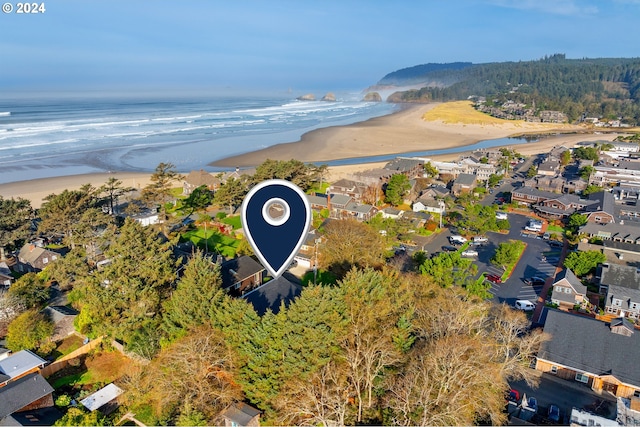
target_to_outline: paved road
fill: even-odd
[[[540,378],[539,386],[533,387],[527,385],[525,381],[511,382],[511,387],[519,391],[522,396],[525,392],[527,397],[534,396],[538,402],[538,415],[546,416],[549,405],[554,404],[560,408],[561,419],[568,425],[570,414],[572,408],[585,409],[591,412],[596,412],[602,416],[613,419],[616,413],[615,402],[615,398],[605,393],[600,395],[591,390],[588,386],[574,381],[564,380],[557,377],[551,374],[535,372],[532,373]]]
[[[490,232],[486,234],[490,241],[482,246],[475,247],[479,254],[475,261],[478,267],[478,277],[484,273],[501,275],[503,271],[491,264],[490,261],[500,243],[506,242],[512,239],[525,241],[527,245],[524,253],[509,279],[501,284],[491,284],[490,291],[495,302],[507,304],[513,306],[518,299],[525,299],[535,302],[543,287],[526,285],[523,280],[535,276],[545,279],[554,275],[555,269],[559,258],[560,250],[551,248],[546,240],[528,237],[523,231],[529,218],[524,215],[509,213],[508,218],[511,228],[508,234]],[[442,246],[449,246],[448,237],[452,235],[449,229],[445,230],[434,237],[425,247],[429,254],[442,251]]]

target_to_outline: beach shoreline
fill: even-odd
[[[578,126],[567,125],[543,126],[533,123],[512,123],[477,125],[423,120],[422,116],[439,103],[404,106],[398,111],[391,114],[348,125],[320,128],[304,134],[299,141],[279,144],[259,150],[211,162],[210,166],[227,169],[255,167],[267,159],[280,160],[296,159],[308,163],[320,163],[340,159],[360,159],[364,156],[391,155],[402,156],[402,153],[433,150],[454,149],[451,153],[427,156],[434,161],[452,161],[471,152],[464,147],[471,147],[479,141],[525,135],[559,133],[541,139],[540,141],[501,147],[510,147],[525,155],[545,153],[558,144],[573,147],[578,141],[613,140],[619,133],[597,133]],[[150,183],[151,172],[123,172],[91,173],[37,179],[0,184],[0,196],[6,199],[22,197],[31,201],[32,207],[39,208],[48,194],[58,194],[66,189],[75,190],[87,183],[100,188],[111,176],[121,180],[123,186],[141,189]],[[352,177],[356,172],[382,167],[387,161],[380,161],[349,164],[347,160],[347,164],[329,167],[328,179],[333,180]]]
[[[424,104],[403,106],[401,110],[391,114],[348,125],[322,128],[305,133],[298,141],[278,144],[266,148],[214,161],[208,165],[219,168],[244,168],[257,166],[266,159],[279,160],[295,159],[310,163],[319,163],[340,160],[355,163],[361,158],[388,155],[402,156],[407,153],[440,150],[457,150],[453,153],[433,155],[438,157],[457,158],[464,149],[481,141],[541,134],[563,134],[568,138],[572,136],[585,137],[594,133],[581,126],[561,124],[546,124],[509,121],[499,124],[481,124],[445,123],[441,121],[424,121],[423,115],[441,103]],[[604,133],[599,139],[609,139]],[[531,143],[517,145],[518,148]]]

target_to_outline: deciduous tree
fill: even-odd
[[[598,264],[606,262],[606,255],[598,250],[592,250],[590,251],[586,251],[572,252],[568,254],[564,261],[564,266],[570,269],[578,276],[582,276],[587,274],[596,268]]]
[[[17,298],[28,308],[37,308],[42,306],[49,299],[50,293],[50,289],[39,277],[36,273],[27,273],[22,276],[11,285],[8,292],[9,295]]]
[[[47,345],[54,330],[54,325],[45,315],[36,310],[27,310],[15,318],[8,326],[7,339],[7,348],[15,352],[26,349],[29,350],[44,350],[41,354],[47,354],[51,349]]]
[[[331,221],[326,227],[325,232],[326,241],[319,249],[319,263],[322,269],[330,270],[340,278],[354,266],[363,267],[377,267],[383,264],[385,251],[384,243],[379,233],[369,226],[352,219]]]

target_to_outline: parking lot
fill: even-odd
[[[510,231],[506,234],[491,232],[486,233],[489,241],[479,246],[473,246],[478,252],[475,262],[478,267],[478,277],[484,273],[502,275],[503,271],[491,264],[490,260],[493,256],[499,244],[513,239],[524,241],[527,245],[522,257],[509,278],[500,284],[492,283],[489,291],[493,296],[495,301],[513,306],[518,298],[535,302],[542,289],[542,285],[526,285],[523,279],[537,276],[544,279],[554,275],[560,254],[560,249],[551,247],[548,241],[542,239],[533,234],[524,232],[524,228],[529,220],[527,216],[509,212],[508,217],[511,227]],[[449,229],[445,229],[431,240],[425,247],[429,254],[443,251],[443,247],[450,246],[449,238],[452,234]]]

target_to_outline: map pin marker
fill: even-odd
[[[311,223],[311,209],[307,198],[300,188],[288,181],[276,179],[262,182],[252,188],[246,196],[242,205],[241,220],[247,238],[257,257],[274,279],[279,277],[288,267],[303,244]]]

